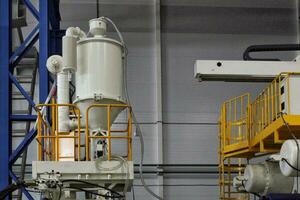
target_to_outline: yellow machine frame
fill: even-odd
[[[296,136],[300,136],[300,115],[292,115],[290,109],[290,77],[295,76],[300,76],[300,73],[281,73],[262,91],[254,101],[250,103],[250,95],[249,93],[230,99],[222,104],[219,127],[219,166],[220,178],[219,182],[220,186],[220,199],[226,200],[239,199],[249,199],[249,195],[233,191],[232,184],[233,172],[236,175],[241,175],[249,159],[266,154],[279,152],[282,144],[285,140],[292,138],[287,129],[286,122],[293,129]],[[286,100],[288,107],[287,112],[283,114],[281,104],[282,100],[281,89],[283,80],[287,83],[286,87],[288,91],[288,97]]]

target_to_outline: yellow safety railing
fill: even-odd
[[[51,121],[46,120],[44,115],[38,112],[37,129],[38,155],[38,160],[43,161],[58,161],[61,159],[71,159],[77,161],[79,161],[85,158],[85,160],[90,160],[91,141],[95,139],[103,139],[107,140],[107,159],[111,161],[112,153],[112,140],[123,139],[127,140],[127,160],[132,161],[132,111],[131,107],[125,104],[93,104],[86,109],[85,129],[81,129],[80,121],[81,117],[80,111],[76,105],[70,104],[56,104],[54,101],[50,104],[40,104],[36,107],[41,111],[44,106],[45,108],[51,112]],[[96,135],[90,134],[89,125],[89,116],[92,109],[107,109],[107,117],[104,122],[107,122],[107,130],[104,130],[105,135]],[[75,123],[77,125],[76,129],[70,132],[59,132],[58,127],[59,123],[58,118],[58,109],[61,107],[68,107],[70,114],[74,115]],[[127,122],[124,129],[120,130],[112,130],[111,125],[111,118],[113,109],[127,110]],[[60,156],[60,151],[61,147],[60,143],[62,139],[74,139],[74,157],[64,157]],[[85,132],[85,144],[81,144],[81,132]],[[85,155],[80,154],[83,147]],[[113,135],[117,133],[122,135]]]
[[[219,129],[219,169],[220,199],[248,199],[249,196],[241,194],[232,188],[232,173],[234,172],[241,176],[248,159],[256,156],[256,153],[269,152],[278,152],[280,149],[279,141],[283,142],[275,136],[278,133],[282,130],[281,135],[282,137],[284,133],[284,129],[279,128],[285,125],[280,118],[282,114],[288,114],[287,119],[296,119],[291,121],[298,126],[300,125],[297,121],[299,118],[299,114],[292,114],[295,112],[291,112],[291,97],[290,92],[292,91],[291,86],[292,84],[294,90],[296,86],[294,81],[300,76],[300,73],[281,73],[262,91],[254,101],[250,103],[250,95],[246,94],[236,97],[225,102],[224,103],[221,109]],[[282,138],[288,139],[290,135],[287,137]]]
[[[91,140],[96,139],[106,139],[108,144],[107,153],[107,159],[111,161],[112,153],[112,140],[120,139],[127,140],[127,160],[131,161],[132,159],[132,111],[131,107],[125,104],[94,104],[90,106],[89,106],[86,111],[86,156],[87,160],[90,160],[90,146]],[[89,125],[89,115],[92,109],[106,109],[107,111],[107,127],[106,134],[104,135],[94,135],[90,134]],[[111,125],[111,118],[113,109],[121,109],[126,110],[127,108],[127,125],[125,129],[119,130],[112,130]],[[116,133],[120,133],[124,135],[120,136],[112,135]]]
[[[242,95],[229,100],[225,102],[224,103],[221,109],[220,125],[220,129],[223,146],[223,148],[226,148],[226,146],[240,143],[241,142],[246,142],[249,140],[248,131],[249,127],[248,110],[250,103],[250,96],[247,92],[247,94]]]
[[[251,137],[254,137],[267,127],[274,121],[279,118],[281,113],[284,112],[284,114],[290,114],[290,78],[293,76],[300,76],[300,73],[282,73],[274,79],[259,95],[256,99],[251,105],[251,114],[250,112],[251,120],[250,118],[251,123],[251,127],[250,131],[251,133]],[[285,98],[283,102],[283,94]]]
[[[42,104],[36,105],[37,109],[41,111],[43,107],[44,107],[51,112],[51,121],[47,121],[43,115],[39,112],[37,113],[38,117],[37,122],[37,137],[36,137],[38,144],[38,160],[43,161],[58,161],[61,159],[72,159],[76,161],[81,160],[80,147],[81,142],[80,129],[80,111],[76,105],[70,104],[56,104],[53,100],[52,104]],[[71,113],[77,116],[77,127],[74,131],[70,132],[58,132],[58,126],[60,122],[58,120],[58,107],[68,107]],[[70,157],[60,157],[60,143],[61,139],[74,139],[74,156]]]

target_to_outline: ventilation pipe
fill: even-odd
[[[76,61],[77,59],[77,53],[76,46],[79,39],[86,37],[86,34],[79,28],[71,27],[67,29],[66,34],[63,38],[63,57],[56,55],[50,57],[47,61],[47,67],[50,72],[57,76],[57,104],[69,104],[69,81],[71,81],[72,73],[76,73],[77,67]],[[58,132],[68,134],[73,125],[69,118],[69,106],[58,106]],[[60,140],[60,145],[66,147],[59,150],[60,157],[74,157],[74,144],[72,139],[66,138]],[[60,160],[70,160],[67,158],[63,158]]]

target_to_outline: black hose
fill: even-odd
[[[254,58],[250,56],[250,53],[254,52],[258,52],[283,51],[296,51],[300,50],[300,44],[270,44],[266,45],[254,45],[250,46],[245,50],[243,54],[243,58],[244,60],[267,61],[280,61],[280,59],[276,58]]]
[[[0,200],[4,199],[13,192],[22,187],[22,186],[26,186],[24,182],[16,182],[18,183],[14,183],[9,185],[1,191],[0,192]]]

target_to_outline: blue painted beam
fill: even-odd
[[[48,71],[46,65],[47,60],[49,56],[49,38],[49,0],[44,0],[42,1],[44,2],[39,4],[40,18],[40,22],[39,20],[40,25],[39,36],[39,102],[45,102],[46,99],[48,95],[49,89],[49,76]]]
[[[37,131],[34,127],[29,133],[27,133],[24,139],[15,150],[12,154],[9,159],[9,163],[12,165],[24,151],[25,149],[34,139],[36,137]]]
[[[33,198],[30,194],[26,189],[25,187],[21,187],[22,192],[24,193],[28,200],[35,200]],[[10,177],[16,182],[18,182],[19,181],[16,175],[10,170]]]
[[[52,0],[50,1],[49,2],[49,13],[52,13],[49,16],[49,18],[52,30],[59,30],[60,28],[60,24],[61,18],[59,10],[59,0]]]
[[[36,115],[11,115],[10,118],[10,120],[15,121],[36,121],[37,117]]]
[[[38,39],[39,33],[39,25],[36,25],[35,27],[29,34],[21,45],[17,48],[13,54],[10,59],[10,63],[12,63],[12,68],[16,66],[26,53],[28,52]]]
[[[34,17],[38,20],[39,20],[39,13],[35,7],[30,0],[23,0],[23,1],[26,6],[30,11]]]
[[[13,74],[9,72],[8,74],[10,79],[21,93],[32,107],[36,110],[35,105],[36,105],[35,103],[30,96],[20,84],[16,78],[12,75]]]
[[[9,173],[10,167],[8,163],[11,150],[11,139],[10,135],[11,129],[11,124],[9,118],[11,111],[11,100],[10,95],[11,87],[9,77],[9,67],[10,63],[9,60],[11,52],[11,0],[1,0],[0,3],[0,56],[0,81],[1,79],[0,88],[0,109],[1,113],[0,116],[0,139],[1,137],[0,144],[0,190],[4,189],[10,182]]]

